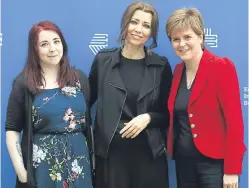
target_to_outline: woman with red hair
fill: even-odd
[[[88,106],[89,91],[87,78],[82,72],[71,67],[69,63],[67,45],[63,36],[60,30],[55,24],[48,21],[42,21],[32,27],[29,33],[29,39],[27,61],[23,71],[14,79],[12,90],[9,97],[6,122],[6,140],[9,153],[18,177],[16,187],[21,188],[40,187],[53,188],[59,187],[68,188],[72,187],[77,188],[81,187],[88,188],[92,188],[91,171],[88,152],[87,140],[84,134],[87,129],[88,118],[84,117]],[[22,132],[21,145],[19,144],[20,134]]]

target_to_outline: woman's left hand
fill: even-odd
[[[223,188],[237,188],[239,187],[238,183],[239,185],[238,179],[238,175],[236,174],[224,174],[223,179]]]
[[[150,123],[151,119],[150,115],[146,113],[147,114],[142,114],[137,116],[127,123],[123,123],[125,124],[125,127],[118,133],[122,134],[121,138],[134,138],[139,135],[139,133],[143,131],[147,126]]]

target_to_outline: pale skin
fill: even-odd
[[[24,183],[27,182],[27,172],[24,166],[22,154],[19,139],[20,141],[20,133],[15,131],[7,131],[6,134],[6,138],[7,148],[14,167],[16,173],[20,182]]]
[[[203,52],[201,45],[204,41],[203,40],[203,35],[198,35],[190,28],[186,29],[183,29],[173,30],[171,34],[171,42],[176,54],[183,60],[186,66],[187,84],[187,85],[191,85],[195,76],[197,72],[198,68]],[[224,174],[223,179],[223,188],[238,188],[238,174]]]
[[[40,63],[46,83],[45,87],[39,86],[42,89],[50,89],[58,87],[57,78],[60,68],[59,63],[63,54],[63,48],[60,37],[56,33],[52,31],[46,30],[48,31],[40,31],[39,35],[37,47],[38,47]],[[20,144],[19,142],[20,138],[20,133],[15,131],[6,131],[6,142],[9,154],[13,164],[16,173],[20,182],[25,183],[27,182],[27,172],[25,168],[23,163],[23,159]]]
[[[124,47],[122,51],[122,55],[127,58],[132,59],[141,59],[145,57],[144,46],[144,45],[147,41],[151,35],[151,27],[152,15],[149,13],[144,12],[140,10],[136,10],[138,11],[135,11],[128,26],[127,36],[126,38]],[[150,123],[151,119],[150,115],[147,113],[143,114],[141,114],[135,117],[130,121],[126,123],[124,123],[125,127],[118,133],[120,133],[122,138],[128,138],[132,139],[138,136],[147,126]]]

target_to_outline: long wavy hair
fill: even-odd
[[[121,45],[121,48],[123,48],[125,44],[125,40],[127,36],[128,27],[134,13],[138,10],[140,10],[144,12],[149,13],[152,15],[151,32],[152,43],[151,43],[147,49],[147,50],[149,53],[152,49],[157,47],[157,39],[159,23],[158,14],[154,7],[150,4],[143,2],[135,2],[131,4],[127,7],[127,8],[123,14],[121,22],[121,29],[118,41]]]
[[[34,24],[29,33],[28,44],[28,52],[26,60],[26,64],[23,71],[24,73],[28,88],[33,93],[41,92],[40,91],[41,86],[45,87],[46,83],[43,72],[42,68],[41,68],[39,55],[38,48],[38,40],[40,32],[44,30],[48,30],[53,31],[58,34],[62,42],[63,48],[63,55],[59,63],[60,65],[60,69],[57,81],[60,88],[65,86],[68,85],[73,85],[77,81],[78,77],[76,73],[73,68],[69,65],[68,52],[68,48],[65,40],[61,31],[58,26],[53,23],[49,21],[41,21],[40,23]]]

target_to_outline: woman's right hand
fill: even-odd
[[[22,183],[27,183],[27,172],[25,169],[25,172],[24,172],[19,175],[18,176],[19,181]]]
[[[15,131],[6,131],[6,142],[9,153],[16,173],[18,177],[19,182],[22,183],[26,183],[27,181],[27,171],[25,168],[23,161],[23,159],[21,147],[19,142],[20,138],[20,133]]]

